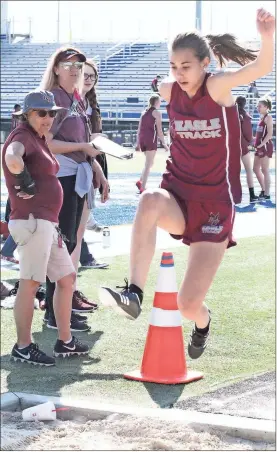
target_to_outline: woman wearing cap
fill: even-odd
[[[2,164],[11,203],[11,211],[9,225],[10,232],[18,246],[18,252],[20,260],[20,281],[15,303],[14,314],[17,331],[17,343],[13,346],[12,359],[40,365],[51,366],[55,364],[55,360],[44,353],[32,342],[31,328],[35,295],[40,283],[44,282],[47,274],[51,282],[56,282],[56,288],[54,296],[54,305],[59,337],[54,348],[54,356],[70,356],[74,354],[88,354],[88,347],[71,336],[70,327],[71,303],[74,282],[76,275],[71,259],[62,239],[58,226],[58,216],[62,205],[63,195],[61,184],[56,176],[59,166],[58,162],[47,146],[45,136],[51,127],[57,112],[60,108],[55,105],[53,94],[46,91],[33,91],[25,97],[23,110],[17,113],[24,115],[24,121],[9,136],[4,144],[2,156]]]
[[[71,47],[62,47],[55,52],[50,59],[42,81],[41,87],[50,91],[54,94],[56,104],[67,109],[66,112],[58,115],[47,137],[47,141],[50,149],[59,161],[60,169],[57,175],[62,185],[64,197],[59,217],[59,225],[63,235],[67,238],[66,245],[70,254],[74,251],[77,241],[77,233],[81,218],[85,199],[90,190],[92,182],[92,170],[97,171],[102,183],[106,188],[107,184],[100,166],[93,158],[99,153],[89,142],[91,134],[86,113],[79,94],[83,77],[83,67],[86,57],[78,49]],[[72,299],[72,310],[76,312],[92,312],[95,308],[95,304],[91,302],[79,291],[75,290]],[[45,319],[49,328],[56,328],[53,307],[53,296],[55,288],[47,279],[46,288],[46,300],[48,309]],[[87,318],[73,314],[71,318],[71,330],[76,331],[87,331],[91,328],[84,322]]]

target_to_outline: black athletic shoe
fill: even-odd
[[[210,329],[206,334],[202,334],[198,331],[194,327],[191,334],[188,346],[188,353],[191,359],[196,359],[200,357],[202,355],[206,348]],[[209,310],[210,320],[211,322],[211,314]]]
[[[76,321],[83,322],[83,323],[87,321],[88,317],[86,316],[81,315],[72,312],[71,315],[71,321]],[[44,323],[48,323],[49,316],[49,312],[47,311],[46,310],[43,320]]]
[[[75,355],[87,355],[89,351],[89,347],[86,345],[82,343],[76,338],[73,335],[71,342],[67,344],[66,344],[61,340],[58,339],[56,343],[54,348],[53,355],[55,357],[69,357]]]
[[[259,201],[260,200],[259,196],[253,195],[255,196],[250,196],[250,203],[254,203]]]
[[[258,200],[263,200],[265,197],[264,191],[261,191],[258,197],[260,199]]]
[[[132,320],[134,320],[140,315],[141,311],[141,305],[139,297],[135,292],[130,292],[127,278],[125,281],[126,285],[122,287],[117,285],[116,288],[123,289],[122,291],[116,291],[106,287],[100,287],[99,292],[99,298],[102,304],[106,306],[111,306],[122,315]]]
[[[43,366],[51,366],[55,365],[55,359],[46,355],[45,353],[40,350],[37,344],[33,343],[30,344],[30,345],[22,349],[17,348],[19,347],[15,344],[13,348],[11,353],[11,357],[14,361],[18,360],[22,362],[26,362],[31,364]]]
[[[264,200],[270,200],[270,198],[271,200],[270,195],[264,195]]]
[[[91,330],[91,327],[86,324],[87,323],[81,322],[79,321],[74,318],[71,317],[71,322],[70,327],[71,331],[86,332]],[[47,328],[54,329],[58,329],[57,327],[56,320],[51,316],[49,316],[47,326]]]

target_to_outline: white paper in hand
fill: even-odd
[[[119,159],[127,159],[132,158],[133,153],[132,152],[128,152],[127,149],[110,140],[103,136],[100,135],[95,137],[92,141],[93,144],[98,147],[101,151],[101,152]]]

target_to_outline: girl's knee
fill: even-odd
[[[58,281],[57,282],[58,287],[64,289],[69,288],[73,288],[76,280],[76,273],[74,272],[70,274],[65,276]]]
[[[32,280],[20,280],[19,283],[19,290],[24,290],[24,292],[28,292],[31,295],[35,296],[38,289],[40,285],[40,283],[36,281]]]
[[[162,196],[159,192],[148,190],[146,190],[146,191],[142,193],[140,200],[140,206],[145,209],[149,212],[157,211],[160,207],[163,200],[162,201]]]

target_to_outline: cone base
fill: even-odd
[[[140,370],[134,370],[136,371],[129,372],[124,374],[124,378],[132,380],[139,381],[149,382],[163,384],[181,384],[188,383],[199,380],[200,379],[204,377],[203,373],[197,371],[193,371],[189,370],[183,375],[177,377],[165,378],[157,378],[145,375],[142,375]]]

